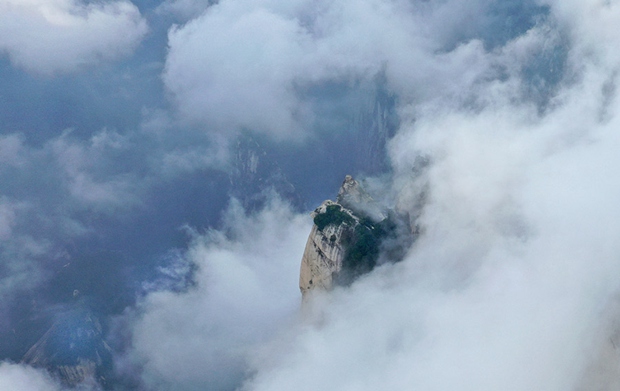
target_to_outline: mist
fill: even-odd
[[[71,309],[83,305],[99,320],[114,363],[106,390],[249,390],[332,389],[612,390],[618,387],[618,324],[620,180],[616,177],[620,104],[616,97],[620,12],[618,4],[600,1],[411,1],[399,0],[331,1],[223,0],[215,3],[186,0],[148,1],[0,1],[0,335],[0,385],[6,389],[64,390],[68,387],[43,368],[20,363],[26,352]],[[345,174],[354,175],[380,203],[410,217],[419,234],[400,263],[386,262],[350,285],[318,294],[302,309],[298,281],[301,258],[312,223],[309,213],[325,199],[334,199]],[[98,389],[94,380],[79,387]]]

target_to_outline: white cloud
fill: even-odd
[[[445,45],[444,38],[431,35],[428,18],[433,15],[434,6],[416,8],[406,2],[373,0],[363,1],[320,2],[298,1],[293,2],[226,0],[210,7],[199,17],[182,26],[171,29],[169,33],[169,50],[163,79],[183,119],[205,125],[212,131],[223,133],[246,129],[268,134],[277,139],[302,137],[312,121],[312,115],[302,92],[306,87],[330,81],[351,82],[361,78],[371,78],[381,71],[386,72],[391,88],[408,99],[428,98],[442,93],[462,91],[488,69],[481,43],[475,42],[464,45],[451,53],[435,55]]]
[[[225,232],[213,231],[196,238],[185,259],[196,266],[195,285],[183,293],[165,291],[151,292],[140,306],[142,313],[133,330],[134,358],[143,363],[144,371],[143,378],[152,390],[178,390],[231,389],[242,379],[247,366],[246,361],[249,352],[289,323],[297,312],[300,298],[297,280],[300,259],[309,228],[307,216],[295,215],[276,199],[267,209],[254,216],[247,216],[234,202],[226,217],[228,228]]]
[[[102,61],[111,60],[131,53],[147,32],[146,22],[135,5],[128,1],[92,2],[86,3],[80,0],[0,0],[0,53],[6,53],[14,65],[31,72],[48,75],[61,72],[70,72]]]
[[[471,92],[457,87],[455,93],[401,108],[403,125],[390,147],[402,207],[413,209],[415,197],[424,188],[427,200],[419,220],[423,233],[402,264],[381,268],[349,289],[335,292],[323,303],[317,322],[295,331],[293,340],[275,340],[274,347],[256,356],[257,375],[246,384],[246,390],[331,389],[369,390],[384,389],[407,390],[568,390],[613,389],[617,353],[610,353],[610,337],[617,338],[618,329],[608,325],[617,314],[618,275],[620,271],[620,203],[619,154],[620,104],[612,91],[617,81],[616,39],[611,26],[619,22],[615,5],[577,2],[551,9],[561,25],[571,26],[572,40],[567,75],[548,111],[541,113],[519,94],[525,81],[518,70],[535,59],[536,48],[549,42],[543,25],[492,53],[480,52],[485,63],[506,65],[508,77],[479,78]],[[411,173],[419,155],[429,157],[431,164],[421,179],[414,181]],[[462,96],[475,97],[476,106],[462,105]],[[594,39],[600,28],[602,40]]]
[[[206,10],[211,5],[211,1],[197,0],[167,0],[163,2],[156,8],[156,12],[163,14],[171,14],[182,18],[185,20],[189,20],[198,16]]]
[[[61,136],[50,141],[46,147],[52,158],[59,168],[66,187],[77,207],[84,207],[98,209],[125,207],[138,203],[136,192],[137,182],[133,180],[132,174],[128,173],[107,176],[105,172],[106,154],[110,154],[118,150],[123,150],[127,148],[127,140],[118,134],[105,129],[95,134],[85,143],[71,140],[70,135],[71,131],[64,132]],[[104,169],[104,180],[99,180],[95,177],[100,174],[101,165]]]
[[[169,38],[170,48],[164,78],[168,89],[178,101],[181,113],[189,120],[203,122],[227,131],[245,127],[284,136],[297,128],[295,117],[302,109],[295,96],[293,81],[296,64],[304,54],[302,45],[303,35],[296,22],[264,9],[251,10],[240,15],[236,12],[231,15],[218,7],[183,27],[171,30]]]
[[[319,3],[265,1],[252,3],[230,0],[212,7],[198,19],[170,32],[170,50],[164,79],[184,118],[226,130],[245,126],[280,138],[300,129],[296,113],[306,109],[296,87],[336,78],[354,78],[385,71],[390,88],[398,95],[401,126],[389,149],[396,180],[390,185],[400,198],[399,207],[415,212],[415,200],[423,189],[427,201],[420,215],[422,234],[403,263],[380,268],[350,287],[320,298],[316,319],[293,326],[263,345],[294,307],[297,289],[278,285],[297,281],[298,266],[308,228],[302,218],[278,214],[274,207],[251,219],[232,214],[234,240],[214,232],[196,241],[188,257],[199,266],[197,285],[185,293],[157,292],[148,296],[134,331],[136,356],[143,361],[146,381],[163,389],[232,388],[241,380],[248,355],[252,356],[252,375],[245,385],[246,390],[411,390],[574,390],[606,385],[608,372],[595,377],[601,347],[617,330],[607,324],[617,309],[620,267],[620,180],[616,172],[620,164],[620,104],[616,97],[619,12],[616,4],[593,1],[549,2],[552,17],[491,52],[478,39],[462,43],[446,53],[443,44],[454,38],[452,31],[435,38],[429,32],[451,30],[450,23],[464,23],[458,11],[464,2],[430,2],[427,8],[408,8],[405,3],[382,1]],[[537,64],[539,54],[569,51],[563,78],[544,110],[528,93],[526,67]],[[412,173],[420,155],[429,158],[430,166],[416,179]],[[264,268],[267,258],[285,275]],[[566,48],[558,47],[566,33]],[[476,2],[483,9],[489,2]]]
[[[15,391],[61,391],[61,387],[45,372],[31,367],[4,362],[0,364],[0,389]]]
[[[577,88],[569,94],[572,99],[559,117],[536,118],[536,112],[517,106],[492,107],[479,113],[446,111],[421,116],[410,133],[402,133],[393,145],[403,160],[422,151],[433,161],[427,175],[427,202],[420,221],[424,232],[403,264],[383,267],[347,290],[335,291],[329,300],[324,301],[316,323],[297,329],[293,340],[275,340],[275,347],[256,357],[257,374],[246,386],[246,390],[279,390],[348,389],[361,391],[381,389],[468,390],[574,390],[581,386],[586,368],[590,365],[607,311],[620,286],[616,277],[620,271],[620,245],[616,239],[620,231],[620,181],[614,171],[620,165],[617,117],[605,126],[591,120],[582,131],[588,135],[576,143],[554,145],[574,130],[563,126],[571,117],[579,127],[581,90]],[[409,165],[402,163],[400,175],[410,177]],[[596,119],[596,112],[584,113]]]

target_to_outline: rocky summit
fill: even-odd
[[[377,265],[384,262],[395,262],[401,259],[405,250],[412,242],[414,238],[408,216],[399,216],[391,210],[381,207],[352,176],[346,175],[335,202],[331,200],[325,201],[311,213],[314,223],[305,248],[301,263],[299,284],[303,299],[307,299],[309,293],[314,290],[330,290],[336,285],[348,285],[361,275],[369,272]]]

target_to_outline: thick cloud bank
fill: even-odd
[[[213,130],[223,132],[245,129],[266,133],[276,138],[298,137],[312,126],[313,115],[305,94],[311,87],[330,82],[352,84],[361,79],[371,78],[380,72],[386,72],[391,87],[408,99],[417,98],[429,99],[438,95],[458,93],[482,72],[487,64],[481,64],[480,42],[473,42],[444,55],[433,55],[458,38],[456,34],[435,34],[436,23],[464,22],[463,16],[446,12],[449,6],[440,4],[427,5],[400,1],[299,1],[286,2],[237,0],[220,2],[208,8],[205,13],[185,25],[171,29],[164,79],[183,119],[208,125]],[[483,2],[473,2],[466,7],[483,12],[485,7]]]
[[[549,390],[610,389],[605,371],[583,383],[600,343],[610,345],[609,334],[600,334],[610,316],[618,316],[613,301],[620,285],[616,277],[620,271],[620,247],[615,239],[620,231],[620,208],[616,201],[620,195],[620,183],[614,173],[619,164],[617,120],[601,125],[587,123],[578,142],[570,134],[576,130],[553,118],[532,121],[533,113],[513,106],[489,109],[475,115],[443,112],[441,118],[421,118],[410,134],[403,134],[393,143],[404,175],[411,177],[404,160],[420,151],[435,159],[425,175],[427,197],[420,221],[423,233],[404,263],[378,271],[346,291],[336,292],[324,306],[316,325],[300,331],[292,343],[276,347],[277,354],[257,357],[258,376],[245,387],[249,390],[315,389],[317,384],[326,389],[374,390],[378,388],[444,390]],[[562,117],[576,123],[597,113],[580,110],[568,103]],[[580,105],[583,89],[575,88],[574,103]],[[617,363],[617,353],[607,356],[603,364]],[[406,139],[412,141],[407,147],[399,143]],[[412,185],[407,191],[418,191]]]
[[[59,307],[71,305],[76,288],[91,300],[110,338],[115,351],[119,390],[356,390],[511,390],[578,391],[617,390],[620,382],[620,282],[620,182],[618,85],[620,4],[601,0],[362,0],[314,1],[302,0],[138,1],[0,0],[1,89],[0,94],[0,294],[1,358],[16,361],[44,334]],[[312,221],[269,190],[270,185],[294,198],[295,189],[332,199],[343,176],[366,170],[385,175],[367,179],[394,207],[417,218],[420,235],[401,264],[385,264],[352,285],[316,297],[300,318],[299,264]],[[0,365],[0,389],[59,389],[39,370],[7,363]],[[230,194],[251,200],[256,190],[268,206],[245,211],[236,200],[222,213]],[[87,66],[126,55],[130,60],[105,67]],[[377,151],[379,164],[365,164]],[[178,228],[189,225],[190,239]]]
[[[251,127],[279,136],[293,129],[304,104],[299,86],[332,78],[354,78],[383,71],[391,89],[399,98],[401,126],[389,149],[394,173],[389,185],[399,208],[420,216],[421,235],[402,264],[382,267],[350,287],[317,299],[315,311],[305,325],[296,325],[256,350],[243,352],[252,363],[253,373],[244,383],[243,390],[388,390],[550,390],[613,389],[613,343],[620,269],[620,181],[617,176],[620,120],[620,105],[616,97],[619,41],[614,27],[620,23],[620,5],[596,1],[546,2],[538,19],[518,34],[494,46],[449,29],[464,22],[448,11],[449,6],[463,7],[460,1],[418,4],[384,1],[321,3],[309,10],[306,3],[223,1],[194,21],[171,31],[165,81],[183,114],[194,120],[212,122],[225,127]],[[178,299],[183,316],[192,308],[212,308],[218,295],[200,286],[182,294],[166,293],[161,297]],[[168,323],[159,317],[161,308],[147,306],[138,330]],[[158,365],[161,374],[176,361],[145,348],[148,369]],[[185,367],[162,376],[173,382],[183,375],[182,386],[193,390],[203,383],[183,374]],[[256,245],[255,238],[240,237],[237,246]],[[494,3],[474,3],[482,11],[493,9]],[[238,382],[221,383],[222,389],[234,389]],[[204,323],[200,336],[209,335],[210,324]],[[211,347],[229,338],[213,338]],[[237,325],[248,325],[247,318],[239,318]],[[430,163],[420,170],[420,157]],[[210,370],[219,367],[203,359]],[[237,270],[232,261],[227,272]],[[173,339],[177,331],[165,331]],[[159,365],[154,357],[167,361]]]
[[[556,23],[571,30],[566,72],[572,75],[563,82],[544,113],[521,95],[525,80],[519,74],[478,84],[475,92],[476,108],[454,100],[440,107],[432,102],[415,106],[415,117],[403,125],[392,144],[391,154],[396,173],[396,189],[403,209],[412,210],[421,191],[426,201],[419,220],[423,232],[403,264],[379,270],[347,291],[336,292],[324,307],[317,324],[299,332],[294,342],[279,348],[275,364],[261,356],[257,358],[258,375],[245,386],[249,390],[315,389],[317,384],[326,389],[543,390],[610,389],[617,385],[612,363],[618,363],[617,351],[599,361],[600,345],[614,345],[609,329],[610,317],[617,316],[615,297],[620,287],[620,247],[616,239],[620,230],[620,182],[615,172],[620,165],[619,149],[620,107],[615,95],[618,62],[611,25],[620,22],[620,6],[595,2],[564,2],[550,5]],[[548,33],[543,25],[506,44],[501,51],[481,54],[485,60],[503,62],[503,56],[525,59],[520,51]],[[417,156],[425,156],[432,163],[422,175],[413,176]]]
[[[3,0],[0,3],[0,53],[6,53],[13,64],[28,71],[48,75],[60,72],[69,72],[106,60],[114,59],[132,52],[147,31],[147,25],[136,6],[127,1],[85,2],[77,0]]]
[[[258,215],[246,216],[237,204],[233,203],[226,216],[227,228],[223,231],[211,231],[204,235],[197,236],[185,257],[178,265],[187,264],[196,269],[193,285],[185,292],[162,290],[150,293],[140,306],[141,316],[134,329],[135,360],[143,363],[145,383],[153,390],[180,390],[233,389],[247,370],[247,356],[260,343],[273,336],[276,331],[288,327],[297,312],[300,300],[297,282],[299,270],[298,260],[302,254],[310,224],[306,217],[293,214],[288,207],[276,200]],[[176,268],[185,273],[185,267]]]

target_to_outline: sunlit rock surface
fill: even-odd
[[[310,233],[302,259],[300,274],[300,289],[304,297],[309,290],[318,289],[330,290],[332,286],[334,277],[341,271],[345,253],[345,246],[342,235],[351,235],[355,226],[359,224],[359,220],[355,217],[351,211],[332,201],[327,200],[310,215],[315,219],[319,216],[324,216],[328,213],[328,209],[339,209],[344,216],[348,216],[350,220],[333,223],[320,227],[315,223]]]

